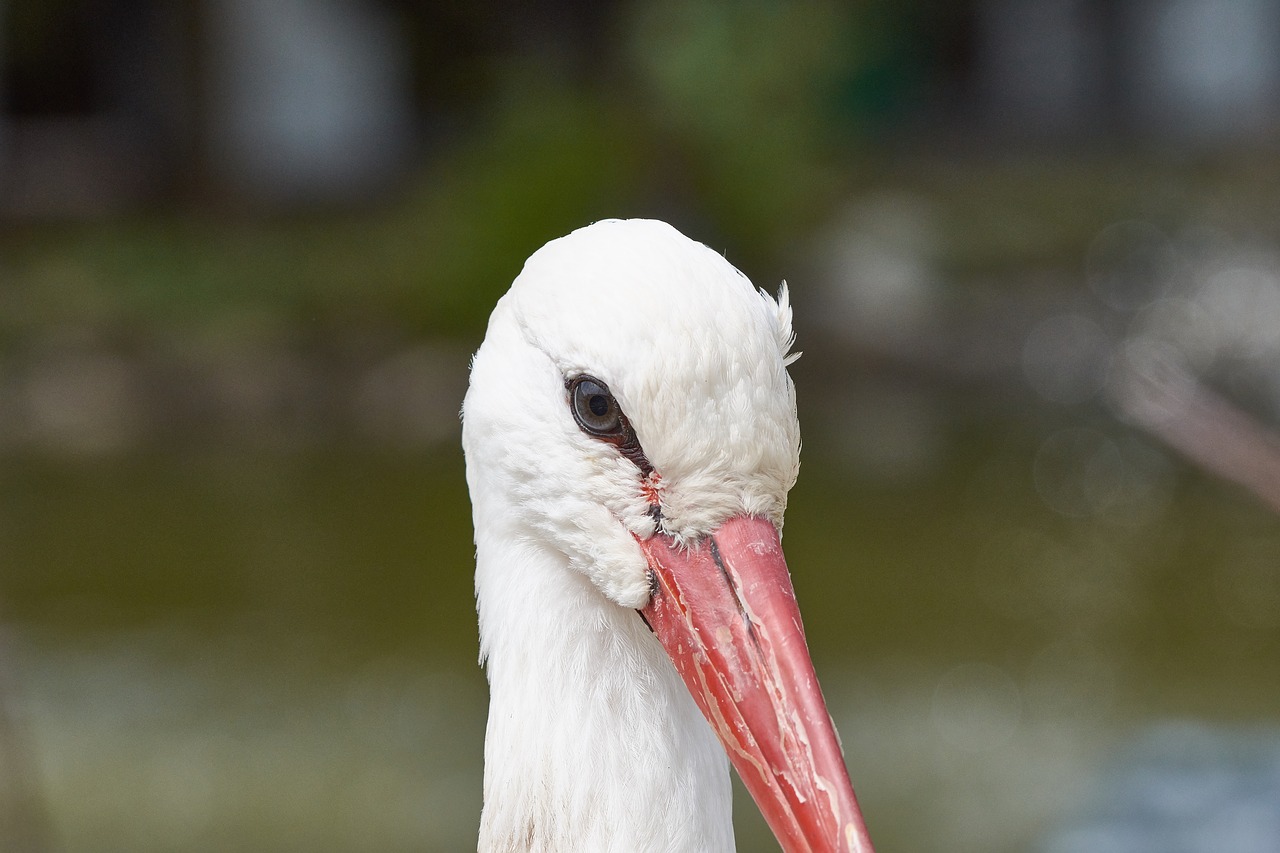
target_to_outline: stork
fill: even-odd
[[[800,440],[793,385],[785,367],[794,360],[790,305],[784,284],[776,299],[761,291],[720,255],[658,220],[607,220],[578,230],[534,252],[494,312],[473,363],[463,410],[463,441],[475,531],[480,652],[490,687],[479,849],[484,853],[595,851],[732,851],[730,760],[787,853],[872,850],[808,651],[780,539],[787,494],[798,474]]]

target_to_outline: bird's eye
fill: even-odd
[[[569,404],[578,425],[586,433],[616,446],[621,454],[635,464],[644,478],[654,474],[654,469],[642,450],[634,430],[605,383],[589,375],[581,375],[567,381]]]
[[[580,376],[571,381],[569,389],[572,410],[577,422],[582,429],[590,434],[602,437],[622,437],[625,429],[623,417],[619,405],[604,383],[589,376]]]

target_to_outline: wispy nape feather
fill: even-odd
[[[783,357],[784,366],[789,366],[801,357],[802,352],[792,352],[796,339],[793,327],[793,312],[790,303],[788,283],[784,280],[780,285],[776,299],[761,288],[758,291],[767,304],[776,312],[777,328],[779,350]]]

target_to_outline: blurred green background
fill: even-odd
[[[1280,444],[1280,8],[1274,2],[721,2],[714,0],[441,4],[389,0],[0,0],[0,849],[42,851],[475,849],[486,698],[475,638],[471,533],[456,416],[488,313],[530,253],[547,240],[602,217],[658,216],[718,250],[765,289],[789,280],[803,358],[793,367],[806,446],[787,524],[787,549],[815,657],[873,837],[884,851],[1070,851],[1116,797],[1119,756],[1238,771],[1230,745],[1249,737],[1254,758],[1280,744]],[[1266,785],[1208,791],[1188,781],[1149,822],[1171,840],[1213,806],[1266,801],[1245,829],[1280,825]],[[777,849],[748,798],[738,799],[739,849]]]

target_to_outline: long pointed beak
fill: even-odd
[[[678,548],[668,536],[656,535],[640,542],[656,580],[656,593],[641,612],[661,642],[786,853],[872,853],[872,846],[845,767],[837,736],[820,689],[806,643],[796,599],[775,526],[761,517],[732,517],[707,538],[687,548]]]

